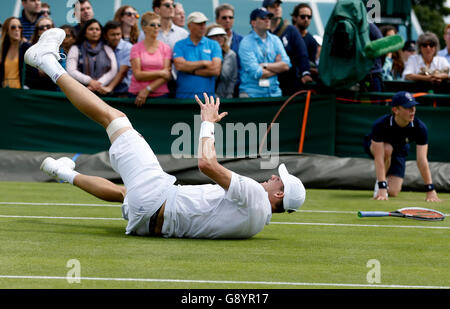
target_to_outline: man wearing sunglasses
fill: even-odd
[[[271,32],[280,38],[287,53],[291,61],[292,65],[289,71],[279,74],[278,79],[280,83],[280,87],[284,96],[290,96],[301,89],[307,83],[312,82],[307,48],[302,37],[294,25],[290,25],[288,21],[282,18],[283,11],[281,6],[282,2],[281,0],[264,0],[263,5],[267,10],[268,12],[273,14],[271,21]]]
[[[28,41],[30,40],[33,34],[35,26],[37,21],[41,15],[41,0],[21,0],[23,8],[21,17],[19,19],[23,27],[23,37]]]
[[[299,31],[302,36],[307,48],[308,52],[309,59],[312,64],[316,64],[316,59],[318,44],[312,35],[308,31],[308,27],[310,26],[312,18],[312,9],[308,4],[304,3],[300,3],[294,7],[292,14],[292,23],[297,27]]]
[[[175,15],[175,6],[173,0],[153,0],[152,7],[153,11],[160,16],[161,20],[161,27],[157,39],[168,45],[173,49],[176,42],[186,38],[189,34],[187,30],[178,26],[173,23],[173,19]],[[140,41],[144,40],[145,36],[144,32],[142,30],[140,34],[138,40]]]

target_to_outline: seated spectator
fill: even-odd
[[[391,71],[387,73],[389,75],[384,76],[384,80],[403,80],[402,76],[406,63],[411,55],[416,55],[416,46],[415,41],[406,41],[402,49],[393,53],[392,54],[392,66]]]
[[[450,24],[447,24],[445,28],[444,27],[444,32],[443,37],[446,44],[445,48],[444,48],[438,52],[438,55],[442,57],[445,57],[450,64]]]
[[[66,32],[66,36],[64,40],[61,45],[64,51],[64,55],[65,53],[67,55],[70,49],[76,42],[76,34],[75,29],[71,26],[67,24],[60,26],[61,30],[62,29]]]
[[[171,65],[172,51],[170,47],[157,39],[159,30],[161,26],[159,15],[152,12],[148,12],[142,15],[141,26],[145,35],[145,39],[132,46],[130,57],[133,75],[131,81],[129,92],[136,97],[135,102],[137,106],[142,106],[148,97],[157,98],[167,98],[169,91],[167,83],[171,77]]]
[[[79,23],[74,26],[75,32],[78,37],[79,33],[84,24],[88,21],[92,19],[94,19],[95,15],[94,11],[90,2],[90,0],[77,0],[75,4],[75,16],[79,22]]]
[[[437,51],[439,50],[439,41],[436,35],[430,32],[425,32],[418,37],[417,44],[419,47],[419,54],[410,56],[406,64],[403,72],[403,76],[405,80],[423,81],[432,83],[433,84],[440,84],[444,81],[449,81],[449,76],[450,66],[445,58],[437,55]]]
[[[118,66],[118,73],[110,83],[105,87],[103,87],[103,93],[110,94],[116,97],[128,97],[128,89],[130,85],[132,73],[130,59],[130,55],[132,44],[122,39],[121,22],[113,21],[108,21],[104,28],[104,38],[107,44],[114,50]]]
[[[193,12],[188,16],[187,23],[190,33],[187,38],[176,43],[174,49],[174,60],[175,66],[178,72],[178,77],[176,83],[176,98],[187,98],[192,99],[195,95],[202,96],[204,92],[211,96],[215,94],[215,85],[216,79],[220,74],[222,63],[222,50],[217,42],[205,37],[207,17],[202,12]]]
[[[234,87],[235,87],[238,77],[238,71],[237,58],[236,54],[230,47],[227,41],[228,39],[225,31],[223,27],[217,24],[211,24],[207,29],[207,37],[218,42],[222,50],[223,61],[220,75],[216,81],[216,97],[223,98],[233,98]]]
[[[119,22],[121,25],[122,39],[133,44],[138,42],[139,33],[139,29],[137,24],[137,20],[140,16],[134,8],[128,5],[124,5],[117,10],[114,16],[114,21]]]
[[[67,72],[74,78],[94,92],[101,94],[102,87],[108,85],[117,73],[117,61],[113,50],[105,44],[102,38],[102,26],[97,20],[93,19],[88,21],[82,26],[77,38],[76,44],[71,47],[67,56]]]
[[[56,91],[57,87],[56,85],[47,74],[33,67],[26,65],[26,72],[25,87],[31,89],[35,89],[51,91]],[[49,29],[54,28],[54,24],[53,20],[49,17],[41,17],[36,23],[34,32],[31,38],[31,46],[37,43],[40,37],[45,31]],[[65,61],[64,57],[60,59],[60,63],[62,62],[63,67],[65,67]]]
[[[393,63],[393,53],[392,52],[387,54],[382,59],[382,78],[383,80],[387,80],[389,81],[394,79],[392,71]],[[381,32],[383,37],[392,36],[397,34],[397,30],[394,26],[390,25],[385,25],[379,28]]]
[[[22,88],[23,84],[22,80],[24,79],[25,73],[23,70],[24,64],[24,55],[30,44],[23,42],[22,32],[23,28],[19,19],[15,17],[10,17],[5,20],[3,24],[3,31],[0,46],[1,52],[0,77],[0,81],[3,88]]]
[[[290,60],[281,41],[277,36],[270,33],[269,31],[272,14],[263,9],[259,8],[252,11],[250,17],[251,25],[253,29],[250,34],[244,37],[240,44],[239,53],[241,64],[241,77],[240,92],[239,96],[242,98],[251,97],[278,97],[282,95],[277,76],[280,73],[288,71],[291,66]]]

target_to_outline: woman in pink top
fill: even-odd
[[[133,74],[129,90],[131,94],[136,96],[135,102],[137,106],[142,106],[146,101],[147,97],[156,98],[168,97],[169,90],[167,83],[171,77],[171,67],[172,51],[170,47],[157,39],[158,34],[160,27],[160,16],[152,12],[148,12],[142,15],[141,26],[145,34],[145,40],[133,45],[130,55],[130,59],[132,67]]]

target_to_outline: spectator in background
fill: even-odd
[[[64,55],[65,53],[67,55],[70,49],[76,42],[76,35],[75,31],[73,27],[67,24],[60,26],[61,30],[62,29],[66,32],[66,36],[64,40],[61,45],[64,51]]]
[[[293,11],[291,15],[292,17],[292,23],[296,26],[304,40],[304,42],[307,48],[311,67],[316,74],[317,70],[315,67],[317,51],[318,45],[316,41],[313,36],[309,33],[308,29],[311,23],[313,15],[311,7],[305,3],[300,3],[294,7]]]
[[[301,89],[305,84],[313,81],[311,77],[309,60],[307,49],[302,37],[295,26],[290,25],[288,21],[283,20],[282,15],[283,11],[281,6],[282,2],[281,0],[264,0],[263,5],[269,13],[273,14],[270,31],[279,37],[291,61],[292,66],[289,70],[278,75],[278,79],[283,96],[290,96]]]
[[[316,62],[316,66],[318,67],[320,61],[321,47],[322,49],[323,39],[320,35],[313,35],[313,37],[316,41],[318,45],[317,47]]]
[[[181,3],[177,2],[176,4],[175,2],[175,14],[173,19],[173,23],[178,26],[182,28],[184,28],[185,24],[185,13],[183,5]]]
[[[26,65],[26,70],[25,87],[31,89],[35,89],[51,91],[56,91],[57,87],[56,85],[47,74],[33,67]],[[49,17],[45,17],[41,16],[36,23],[35,30],[31,39],[31,46],[37,43],[41,35],[47,30],[55,27],[53,20]],[[65,60],[63,56],[59,61],[64,68],[65,66]]]
[[[47,3],[41,3],[41,16],[44,17],[50,17],[51,15],[50,5]]]
[[[433,32],[425,32],[418,37],[417,44],[419,47],[419,54],[410,56],[406,64],[403,73],[404,80],[424,81],[434,84],[440,84],[444,81],[449,81],[449,76],[450,66],[446,58],[437,55],[440,46],[438,37]]]
[[[215,85],[216,79],[220,74],[222,63],[222,51],[218,43],[205,37],[207,17],[202,12],[193,12],[188,16],[187,23],[190,34],[186,39],[176,42],[173,55],[175,66],[178,72],[178,78],[176,82],[176,98],[188,98],[192,99],[196,95],[200,96],[206,93],[210,96],[215,95]]]
[[[394,79],[392,70],[393,64],[393,53],[392,52],[387,54],[382,59],[382,79],[385,80],[392,80]],[[394,26],[390,25],[385,25],[380,27],[380,31],[381,31],[383,37],[392,36],[397,34],[397,30]]]
[[[216,23],[222,26],[225,30],[227,34],[227,40],[228,44],[232,50],[236,53],[237,57],[238,65],[238,80],[236,84],[234,92],[233,97],[239,97],[239,91],[240,77],[239,73],[241,68],[240,69],[239,49],[239,45],[243,38],[243,36],[233,31],[233,27],[235,18],[235,12],[234,7],[230,4],[225,3],[216,7],[215,12]]]
[[[159,31],[161,27],[161,20],[160,16],[153,12],[148,12],[143,14],[141,21],[141,26],[145,35],[145,39],[132,46],[130,57],[133,75],[131,81],[129,92],[136,97],[135,102],[137,106],[142,106],[146,101],[148,97],[155,98],[167,98],[169,91],[167,83],[171,78],[171,65],[172,51],[170,47],[157,39]]]
[[[123,98],[128,97],[128,91],[131,81],[132,72],[131,70],[130,55],[132,44],[122,39],[122,30],[121,23],[117,21],[108,21],[104,28],[104,38],[106,42],[114,51],[118,65],[118,73],[108,85],[103,87],[103,92],[114,96]]]
[[[444,57],[448,60],[446,61],[450,63],[450,24],[447,24],[445,28],[444,27],[444,32],[443,36],[446,43],[446,44],[445,48],[439,51],[438,54],[439,56]]]
[[[107,86],[113,79],[117,72],[117,61],[113,50],[105,44],[102,38],[102,26],[97,20],[93,19],[83,24],[78,35],[76,43],[70,49],[67,58],[67,72],[74,78],[94,92],[101,94],[106,94],[103,90],[102,86]]]
[[[251,33],[243,38],[240,45],[239,50],[241,65],[241,71],[240,98],[253,97],[278,97],[282,95],[277,76],[280,73],[288,71],[291,66],[290,60],[286,52],[280,39],[269,32],[270,24],[270,20],[273,15],[263,8],[259,8],[252,11],[250,15],[251,25],[253,29]]]
[[[223,60],[220,75],[216,81],[216,97],[223,98],[233,98],[234,88],[237,82],[238,76],[238,72],[237,57],[235,52],[231,50],[229,45],[228,45],[226,33],[223,27],[217,24],[213,24],[207,27],[207,37],[218,42],[222,50]]]
[[[27,41],[31,40],[34,31],[35,25],[37,21],[41,14],[41,0],[21,0],[23,8],[22,13],[19,19],[23,28],[23,36]]]
[[[239,51],[239,45],[243,37],[243,36],[233,31],[234,19],[235,12],[233,6],[229,4],[223,4],[218,6],[215,10],[216,23],[222,26],[226,30],[228,40],[227,40],[230,47],[237,55]]]
[[[31,45],[28,43],[24,43],[22,33],[23,28],[19,19],[15,17],[8,17],[3,24],[3,33],[1,39],[0,49],[1,51],[0,74],[0,81],[3,88],[22,88],[23,84],[22,81],[24,78],[25,72],[23,71],[24,65],[24,55],[27,49]]]
[[[114,21],[119,22],[121,26],[122,39],[133,44],[137,43],[139,35],[139,30],[138,26],[137,21],[140,16],[134,8],[128,5],[124,5],[119,8],[116,12],[114,16]]]
[[[78,0],[75,5],[75,13],[76,17],[79,21],[79,23],[78,24],[74,26],[75,31],[77,35],[80,31],[83,25],[88,21],[92,19],[94,19],[95,14],[91,4],[89,0]]]
[[[175,13],[175,9],[173,0],[153,0],[153,11],[160,16],[161,20],[161,27],[158,34],[158,40],[163,42],[168,45],[173,49],[176,42],[186,38],[189,34],[185,29],[175,25],[172,21],[174,17]],[[140,41],[144,39],[144,34],[142,30],[138,40]]]

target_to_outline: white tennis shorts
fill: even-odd
[[[167,200],[168,188],[175,183],[176,179],[175,177],[164,172],[151,148],[142,136],[135,129],[131,129],[121,134],[114,142],[109,149],[110,160],[113,168],[121,177],[126,188],[126,194],[122,208],[123,218],[129,221],[126,230],[126,234],[133,234],[144,235],[148,233],[148,225],[150,218],[162,205]]]

